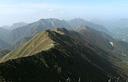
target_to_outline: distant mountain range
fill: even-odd
[[[110,32],[106,29],[107,28],[102,25],[93,23],[93,22],[88,21],[81,19],[77,18],[69,21],[71,26],[74,28],[77,28],[86,27],[84,26],[89,27],[101,32],[109,33]]]
[[[118,39],[123,41],[128,42],[128,30],[127,32],[128,28],[128,19],[119,19],[121,20],[117,20],[112,22],[108,25],[110,27],[110,31],[113,33],[112,36]]]
[[[17,23],[15,23],[10,26],[4,25],[6,26],[1,26],[1,28],[5,28],[6,29],[11,30],[24,26],[28,24],[29,23],[19,22]]]
[[[0,39],[4,39],[2,40],[9,44],[13,47],[15,46],[18,47],[18,44],[17,43],[21,44],[22,42],[23,44],[25,40],[26,42],[25,38],[30,38],[34,36],[36,34],[42,31],[44,31],[48,29],[59,28],[75,29],[77,29],[81,28],[85,26],[89,26],[88,27],[96,29],[96,30],[106,32],[107,30],[102,26],[95,24],[92,23],[84,20],[82,19],[74,19],[69,21],[56,19],[55,18],[52,18],[48,19],[40,19],[40,20],[33,23],[28,24],[26,23],[18,23],[14,24],[9,28],[14,28],[11,30],[1,29],[0,32]],[[20,41],[21,43],[19,43]]]
[[[128,19],[126,18],[122,18],[124,19],[113,19],[106,21],[99,21],[101,22],[94,21],[94,23],[101,24],[106,27],[109,31],[110,33],[109,34],[115,38],[119,40],[121,40],[127,42],[128,42],[128,30],[127,32],[128,28]]]
[[[2,28],[0,28],[0,39],[6,42],[7,44],[10,36],[10,31],[6,29]]]
[[[10,48],[10,45],[2,40],[0,40],[0,49],[5,49]]]

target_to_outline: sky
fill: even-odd
[[[82,18],[87,20],[98,19],[109,19],[124,18],[128,18],[128,0],[0,0],[0,26],[6,25],[10,25],[14,23],[21,22],[32,22],[36,21],[40,19],[47,18],[55,18],[66,19],[66,20],[74,18]]]

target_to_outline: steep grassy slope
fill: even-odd
[[[33,39],[29,41],[20,48],[18,49],[15,50],[17,51],[13,51],[2,58],[2,61],[8,60],[8,58],[11,59],[16,59],[16,58],[29,56],[42,51],[42,50],[46,50],[54,46],[53,43],[53,42],[48,36],[48,32],[43,32],[38,34],[34,37],[33,38]]]
[[[6,54],[10,52],[10,50],[4,49],[2,50],[1,48],[0,53],[0,58],[1,58],[6,55]]]
[[[128,78],[127,73],[128,68],[124,68],[120,67],[123,65],[127,65],[125,63],[121,63],[119,66],[117,62],[121,62],[122,60],[109,52],[113,49],[109,46],[107,51],[104,50],[106,47],[103,50],[100,45],[96,43],[91,41],[92,40],[105,39],[109,39],[105,37],[100,35],[95,35],[97,36],[96,38],[92,37],[93,38],[89,37],[85,38],[85,35],[87,35],[89,30],[87,29],[85,30],[87,34],[83,33],[82,34],[78,32],[73,31],[69,31],[65,29],[56,29],[52,30],[48,30],[45,32],[40,33],[36,35],[33,39],[29,41],[20,48],[8,54],[1,59],[0,68],[0,80],[3,82],[91,82],[126,82],[127,78]],[[111,45],[105,43],[104,40],[99,41],[106,46]],[[96,34],[94,33],[93,33],[90,31],[92,34]]]
[[[97,82],[108,82],[106,81],[110,78],[104,74],[106,73],[102,71],[89,63],[82,58],[78,56],[76,56],[78,53],[71,52],[66,50],[61,50],[60,46],[58,50],[58,48],[51,49],[45,52],[41,52],[35,55],[29,57],[21,58],[13,60],[11,60],[5,63],[2,63],[0,66],[0,70],[1,75],[0,79],[4,81],[21,82],[37,82],[35,81],[42,82],[59,82],[59,81],[63,82],[71,80],[69,81],[71,82],[79,82],[80,79],[80,82],[92,81]],[[89,55],[88,52],[87,54]]]

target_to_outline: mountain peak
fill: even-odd
[[[53,18],[49,18],[45,19],[41,19],[38,21],[48,20],[55,21],[59,21],[61,19]]]
[[[51,29],[47,30],[44,32],[37,33],[32,39],[27,42],[21,47],[11,52],[5,56],[1,59],[1,62],[6,61],[12,59],[14,59],[24,57],[30,56],[43,51],[46,51],[54,47],[56,42],[53,40],[59,36],[56,35],[63,35],[68,32],[65,28],[54,28],[56,29]]]

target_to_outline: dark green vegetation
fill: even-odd
[[[76,31],[67,30],[63,28],[60,28],[51,30],[47,30],[44,32],[39,33],[26,43],[24,45],[17,49],[4,56],[0,61],[0,80],[3,82],[126,82],[128,77],[127,75],[128,73],[127,55],[122,55],[123,50],[126,49],[122,46],[125,44],[126,46],[127,44],[119,42],[115,40],[103,32],[100,32],[88,27],[84,27],[83,29],[80,29]]]

